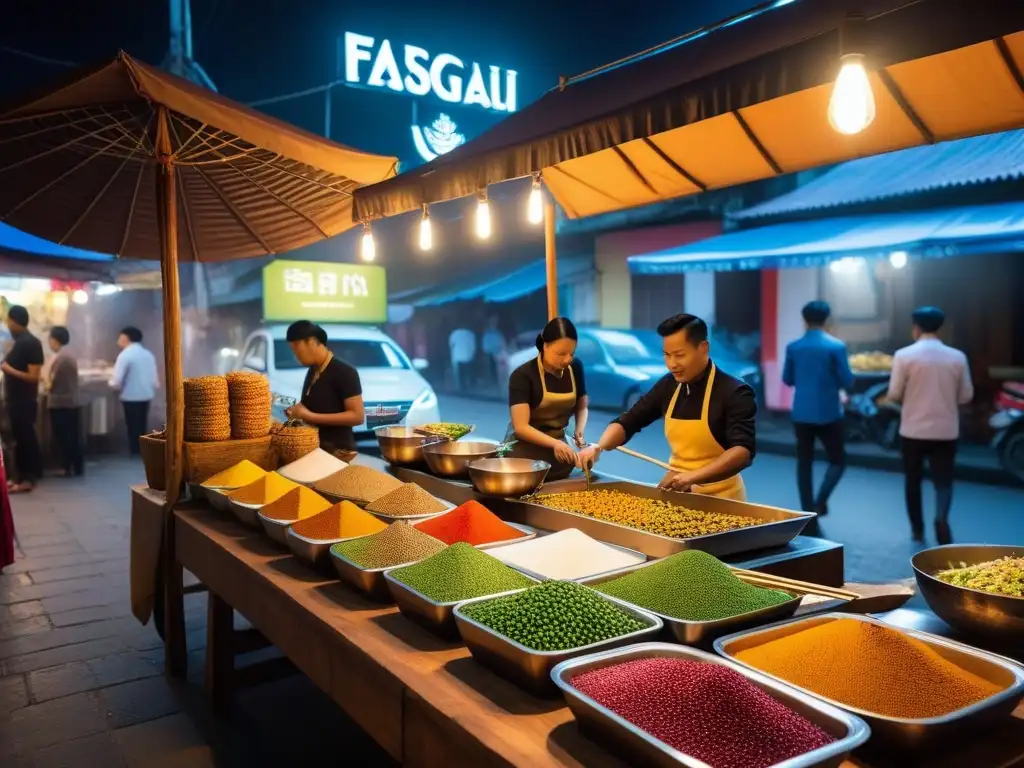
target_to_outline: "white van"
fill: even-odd
[[[328,344],[335,356],[355,367],[359,373],[369,424],[365,423],[354,430],[356,438],[366,437],[372,426],[399,422],[414,426],[440,421],[437,395],[418,371],[427,367],[427,360],[410,360],[396,343],[379,329],[363,326],[330,324],[322,326],[328,335]],[[272,324],[252,333],[245,342],[235,370],[255,371],[268,377],[272,392],[299,400],[307,369],[296,360],[286,339],[288,324]],[[284,420],[283,407],[274,405],[274,418]]]

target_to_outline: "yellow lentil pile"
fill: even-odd
[[[595,490],[545,495],[538,497],[539,503],[552,508],[572,512],[634,528],[655,534],[682,539],[717,533],[760,524],[759,519],[709,512],[697,511],[658,500],[648,499],[613,490]]]
[[[445,510],[447,506],[415,483],[406,483],[398,488],[387,493],[371,503],[366,507],[367,511],[395,517],[404,517],[439,513]]]
[[[260,512],[263,517],[283,522],[302,520],[317,515],[330,507],[331,503],[315,492],[304,486],[299,486],[289,491],[279,498],[263,507]]]
[[[354,500],[363,503],[369,503],[402,486],[402,482],[391,476],[361,465],[351,465],[315,483],[314,487],[318,492],[331,496]]]
[[[211,477],[201,484],[206,488],[239,488],[249,484],[266,475],[266,471],[251,461],[246,459]]]
[[[297,487],[297,484],[274,472],[271,472],[249,484],[230,492],[227,496],[236,503],[264,506],[278,499],[289,491]]]

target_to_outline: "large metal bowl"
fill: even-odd
[[[446,438],[427,436],[416,432],[413,428],[404,426],[389,426],[375,430],[377,442],[383,458],[391,464],[398,465],[412,465],[424,462],[423,447],[429,445],[434,443],[447,442]]]
[[[484,495],[505,498],[518,498],[535,492],[543,483],[551,467],[549,463],[543,461],[520,458],[488,458],[475,461],[469,465],[470,480],[477,491]]]
[[[456,477],[467,474],[469,464],[482,459],[496,456],[499,444],[492,441],[462,441],[452,442],[448,441],[427,445],[422,448],[422,454],[431,472],[441,477]]]
[[[1019,547],[992,545],[947,545],[924,550],[916,554],[911,560],[919,590],[931,609],[949,625],[965,634],[1018,643],[1024,640],[1024,598],[1006,596],[953,585],[936,578],[933,574],[964,563],[968,566],[1009,556],[1024,557],[1024,546]]]

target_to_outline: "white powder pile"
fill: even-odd
[[[318,448],[279,469],[278,473],[294,482],[306,485],[315,483],[343,469],[347,468],[348,464],[322,449]]]
[[[540,578],[563,580],[580,579],[639,564],[646,560],[645,555],[631,554],[591,538],[577,529],[568,529],[563,531],[524,542],[490,549],[487,553],[507,564]]]

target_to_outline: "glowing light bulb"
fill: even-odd
[[[535,178],[528,200],[527,218],[530,224],[536,225],[542,223],[543,219],[543,195],[540,180]]]
[[[908,255],[906,251],[892,251],[889,256],[889,260],[892,267],[896,269],[901,269],[906,266],[908,259]]]
[[[80,305],[84,305],[88,302],[89,298],[88,293],[81,289],[76,289],[72,294],[71,298],[74,303]]]
[[[361,259],[366,262],[371,262],[375,260],[376,256],[374,238],[369,226],[365,224],[361,242]]]
[[[419,246],[422,251],[430,251],[433,245],[432,238],[432,224],[428,213],[425,208],[419,226]]]
[[[475,227],[477,237],[481,239],[488,239],[491,234],[491,213],[488,199],[483,195],[478,201],[475,217]]]
[[[875,118],[876,111],[874,97],[864,62],[864,57],[860,54],[848,54],[841,57],[841,67],[833,89],[829,104],[828,115],[829,122],[836,131],[845,135],[854,135],[866,129]]]

